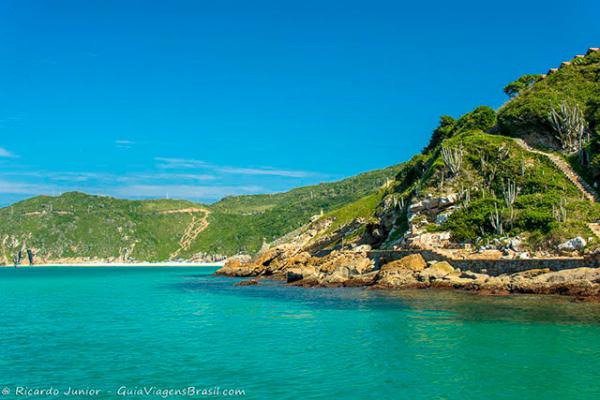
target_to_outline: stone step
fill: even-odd
[[[588,226],[593,233],[598,237],[596,238],[600,238],[600,223],[589,223]]]

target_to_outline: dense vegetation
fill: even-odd
[[[428,188],[429,192],[436,192],[451,190],[463,194],[462,206],[447,219],[438,229],[451,231],[455,240],[475,242],[479,239],[507,236],[513,237],[519,235],[526,237],[533,248],[553,248],[561,242],[578,235],[593,236],[586,224],[600,218],[600,207],[583,198],[580,192],[552,162],[545,157],[525,151],[508,138],[486,134],[480,131],[472,131],[456,136],[443,144],[449,147],[463,147],[464,153],[460,173],[440,186],[440,175],[445,173],[443,161],[438,159],[433,162],[435,172]],[[514,192],[514,198],[509,198],[511,187]],[[495,221],[501,225],[494,226]]]

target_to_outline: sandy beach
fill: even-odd
[[[222,267],[225,262],[206,263],[184,262],[166,262],[152,263],[148,262],[134,263],[118,263],[96,262],[89,262],[87,263],[46,263],[30,265],[19,265],[18,268],[27,268],[50,267]],[[14,268],[14,265],[4,265],[5,268]]]

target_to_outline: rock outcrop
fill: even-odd
[[[552,272],[548,269],[534,269],[512,274],[506,274],[495,276],[457,269],[446,261],[427,263],[420,254],[412,254],[377,267],[364,251],[334,251],[322,257],[313,257],[309,254],[287,246],[282,246],[267,251],[253,261],[244,262],[237,258],[230,260],[216,273],[238,277],[267,277],[285,280],[288,284],[296,286],[313,287],[363,286],[375,289],[410,289],[435,288],[456,289],[479,292],[485,294],[503,295],[513,293],[552,294],[600,298],[600,269],[592,268],[578,268]]]

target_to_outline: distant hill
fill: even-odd
[[[363,174],[336,182],[300,188],[284,193],[250,196],[232,196],[210,206],[187,201],[169,200],[134,201],[74,192],[55,197],[39,196],[0,209],[0,261],[9,264],[18,250],[33,249],[36,260],[71,261],[78,259],[160,261],[172,259],[200,259],[212,255],[231,255],[241,251],[256,252],[265,240],[270,241],[308,222],[309,218],[322,210],[326,212],[355,200],[374,190],[396,174],[400,167],[396,166]]]

